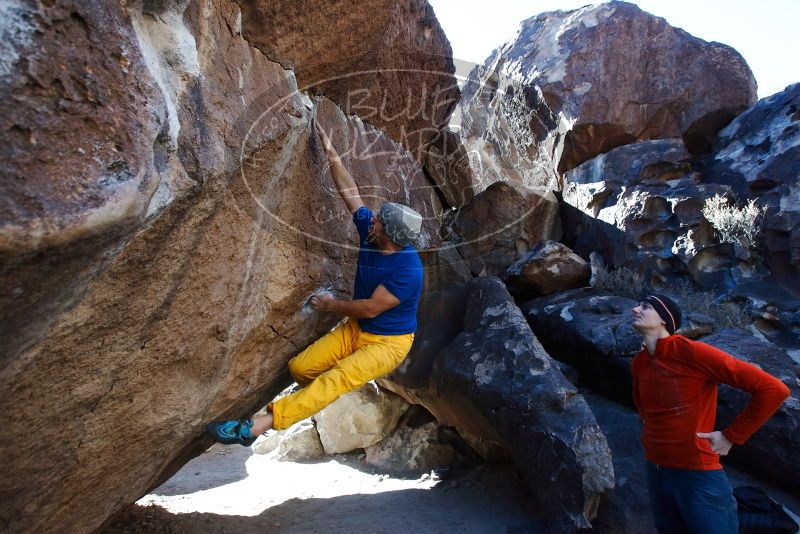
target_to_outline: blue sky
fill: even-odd
[[[736,48],[744,57],[753,71],[759,86],[758,93],[761,98],[782,90],[789,84],[800,82],[800,28],[796,25],[800,17],[800,0],[630,0],[644,10],[666,19],[669,23],[705,40],[722,42]],[[560,9],[571,9],[592,3],[584,0],[429,0],[452,45],[455,59],[475,63],[481,63],[491,51],[513,35],[521,21],[542,12]]]

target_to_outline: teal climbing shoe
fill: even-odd
[[[218,443],[227,444],[240,444],[245,446],[249,446],[257,439],[251,435],[251,430],[253,423],[252,419],[248,418],[244,418],[240,420],[218,421],[210,423],[206,426],[206,433]]]

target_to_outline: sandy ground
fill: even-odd
[[[215,445],[202,455],[191,461],[167,482],[121,515],[102,534],[152,533],[157,534],[255,533],[306,534],[312,533],[333,534],[455,533],[460,534],[536,534],[548,532],[544,523],[531,507],[527,487],[512,469],[502,466],[480,466],[470,470],[403,478],[382,473],[364,463],[359,454],[336,455],[315,463],[278,462],[240,446]],[[770,489],[770,494],[800,523],[800,500],[779,491]],[[748,476],[731,469],[725,469],[734,487],[755,483]]]
[[[516,474],[508,468],[483,466],[466,471],[446,473],[440,477],[425,474],[417,478],[399,478],[380,473],[363,463],[358,454],[338,455],[317,463],[276,462],[245,447],[215,445],[202,455],[194,459],[166,483],[142,499],[105,530],[104,534],[140,532],[169,533],[322,533],[326,534],[363,533],[451,533],[468,534],[509,532],[519,534],[548,532],[531,509],[526,488]]]

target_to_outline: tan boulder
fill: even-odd
[[[271,459],[279,461],[300,462],[321,459],[325,454],[319,435],[314,424],[309,418],[293,425],[287,429],[278,431],[272,430],[263,435],[258,437],[251,447],[254,453],[267,455]]]
[[[370,383],[354,391],[341,396],[336,401],[324,408],[314,417],[324,450],[329,454],[350,452],[356,449],[364,448],[379,442],[389,435],[396,427],[400,418],[408,408],[408,402],[391,392],[381,389],[374,383]]]

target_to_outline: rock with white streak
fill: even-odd
[[[421,311],[421,326],[407,362],[382,382],[411,401],[424,405],[443,425],[455,427],[468,444],[483,457],[503,456],[511,458],[529,485],[536,504],[548,515],[553,531],[570,532],[587,527],[595,515],[602,494],[614,485],[614,475],[607,443],[584,399],[566,378],[538,341],[501,281],[493,277],[484,277],[428,296]]]
[[[755,199],[758,206],[765,211],[761,237],[767,266],[779,282],[800,295],[800,83],[788,87],[783,91],[761,100],[739,116],[719,134],[712,153],[707,159],[703,173],[704,181],[729,186],[740,199]]]

